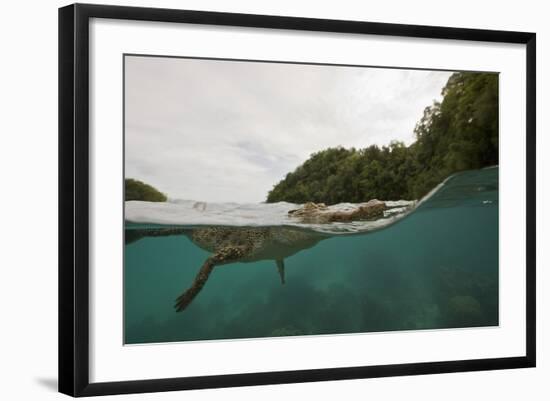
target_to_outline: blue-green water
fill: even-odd
[[[203,289],[184,311],[177,313],[173,307],[175,299],[190,286],[203,263],[212,254],[196,246],[186,235],[146,237],[125,246],[124,289],[124,331],[126,344],[158,342],[283,336],[470,327],[498,325],[498,168],[460,173],[453,177],[434,195],[401,221],[382,230],[363,234],[324,236],[322,241],[285,259],[286,269],[286,283],[282,286],[274,260],[245,263],[233,263],[215,267]],[[127,233],[134,227],[129,223]]]

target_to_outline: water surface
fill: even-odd
[[[452,176],[426,200],[420,203],[396,202],[391,205],[403,208],[379,221],[329,225],[304,225],[288,220],[286,212],[295,205],[282,203],[273,205],[249,205],[225,204],[198,206],[195,202],[173,201],[163,205],[131,201],[126,204],[127,234],[134,230],[180,227],[189,230],[219,225],[245,229],[249,227],[270,227],[274,230],[289,228],[303,230],[318,238],[316,244],[285,259],[285,285],[281,283],[274,259],[245,263],[233,263],[216,267],[200,293],[184,311],[177,313],[173,307],[175,299],[192,283],[197,272],[211,253],[196,246],[186,234],[143,238],[125,245],[124,289],[124,322],[125,344],[160,342],[266,337],[489,326],[498,325],[498,167],[465,172]]]

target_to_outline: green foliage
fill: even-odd
[[[268,194],[267,202],[287,201],[300,204],[308,201],[332,204],[343,202],[363,202],[372,199],[419,199],[445,178],[455,172],[498,164],[498,75],[490,73],[476,73],[463,72],[452,74],[442,92],[443,100],[425,109],[422,117],[415,127],[416,142],[407,147],[401,142],[394,141],[388,146],[379,147],[375,145],[362,149],[331,148],[312,154],[310,158],[276,185]]]
[[[135,200],[155,202],[165,202],[167,199],[166,195],[158,191],[158,190],[151,186],[138,180],[127,178],[125,181],[125,201]]]

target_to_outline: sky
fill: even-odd
[[[452,72],[391,69],[360,67],[348,67],[154,57],[125,56],[125,176],[146,182],[172,198],[211,202],[230,202],[253,203],[265,201],[268,191],[315,152],[337,146],[361,148],[374,144],[381,146],[397,140],[410,144],[414,141],[414,126],[422,116],[424,108],[441,99],[441,90]]]

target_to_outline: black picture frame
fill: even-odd
[[[534,367],[536,363],[535,271],[536,217],[535,191],[536,51],[536,37],[534,33],[424,26],[228,13],[80,4],[74,4],[59,9],[59,292],[59,391],[72,396],[83,396],[164,391],[348,379]],[[296,30],[474,41],[526,44],[526,170],[527,200],[526,223],[526,352],[524,356],[514,357],[403,364],[237,374],[93,383],[89,382],[89,193],[89,70],[89,22],[91,18],[150,21]]]

